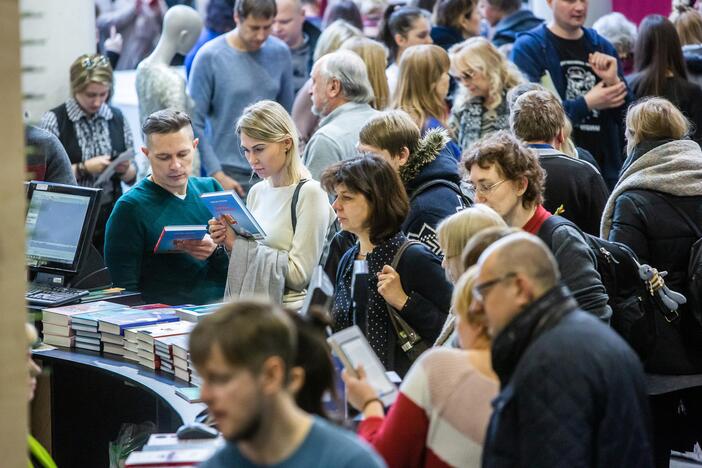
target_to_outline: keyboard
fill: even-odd
[[[80,302],[81,298],[89,294],[89,290],[83,290],[38,283],[30,283],[25,297],[28,304],[49,307],[53,307]]]

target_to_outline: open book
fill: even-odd
[[[223,215],[227,221],[235,231],[239,235],[259,240],[264,239],[266,235],[262,228],[241,199],[234,191],[222,191],[202,194],[201,198],[214,218],[218,218]]]

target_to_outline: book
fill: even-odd
[[[99,340],[102,338],[101,334],[98,332],[80,330],[76,330],[75,332],[75,336],[78,337],[78,336],[86,338],[93,338]]]
[[[197,322],[206,316],[213,313],[219,309],[225,303],[217,303],[213,304],[199,306],[183,307],[176,309],[176,314],[183,320],[193,322]]]
[[[121,356],[124,356],[124,352],[125,352],[124,348],[121,346],[110,343],[103,343],[103,353],[113,354]]]
[[[125,330],[125,336],[129,339],[133,338],[137,340],[141,340],[153,346],[155,338],[160,338],[170,336],[186,334],[191,332],[195,325],[194,323],[187,321],[175,321],[173,322],[163,323],[154,325],[132,328]]]
[[[175,450],[189,448],[204,448],[212,446],[219,447],[223,446],[225,442],[224,438],[220,435],[214,439],[178,439],[177,434],[167,433],[161,434],[152,434],[146,444],[142,449],[144,451],[167,450]]]
[[[99,331],[104,332],[111,333],[115,335],[123,335],[126,328],[130,328],[149,325],[154,325],[159,323],[174,322],[179,320],[175,310],[170,308],[163,308],[165,309],[139,310],[129,309],[113,315],[104,317],[99,320]]]
[[[185,387],[181,388],[176,388],[176,395],[177,395],[189,402],[192,403],[202,402],[201,396],[199,387]]]
[[[102,310],[111,310],[124,308],[123,305],[105,301],[98,301],[94,302],[77,304],[53,308],[43,309],[42,312],[42,322],[52,324],[66,326],[70,324],[73,316],[90,312],[96,312]]]
[[[222,191],[201,194],[201,199],[204,203],[214,218],[224,217],[235,231],[239,235],[260,240],[267,236],[255,218],[238,195],[233,191]]]
[[[188,383],[190,379],[190,375],[188,371],[182,369],[177,366],[174,366],[174,371],[175,377],[180,379]]]
[[[67,337],[63,336],[58,336],[45,333],[43,337],[43,343],[54,346],[59,346],[69,348],[74,347],[75,343],[75,337],[71,336]]]
[[[124,349],[123,357],[131,361],[138,362],[139,358],[137,353],[127,349]]]
[[[100,337],[102,342],[105,343],[109,343],[118,346],[122,348],[124,345],[124,339],[123,337],[119,335],[115,335],[108,333],[102,332]]]
[[[95,345],[84,343],[83,343],[76,341],[75,346],[75,348],[98,352],[102,351],[99,345]]]
[[[86,325],[78,323],[71,323],[71,329],[75,332],[79,331],[97,333],[98,331],[97,325],[94,326],[90,325]]]
[[[183,251],[175,244],[176,241],[187,240],[203,240],[207,233],[207,225],[175,225],[173,226],[165,226],[162,231],[158,240],[153,250],[154,254],[179,253]]]
[[[51,324],[46,322],[43,326],[43,333],[52,335],[57,336],[69,337],[74,335],[73,331],[70,327]]]
[[[76,335],[75,340],[77,345],[78,344],[80,343],[94,345],[99,347],[101,343],[99,337],[98,339],[89,337],[85,337],[80,335]]]
[[[211,457],[217,449],[217,446],[213,445],[207,448],[182,449],[174,450],[162,450],[135,452],[130,454],[125,462],[125,468],[172,467],[195,466]]]

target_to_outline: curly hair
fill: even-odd
[[[481,169],[487,169],[494,165],[499,174],[507,180],[516,182],[526,178],[527,186],[522,198],[522,207],[527,208],[542,204],[545,181],[545,172],[539,163],[538,157],[535,152],[510,133],[506,131],[498,131],[480,140],[473,145],[463,154],[462,163],[465,169],[469,173],[472,166],[477,164]]]
[[[497,108],[502,102],[504,94],[513,87],[524,82],[521,72],[489,41],[482,37],[474,37],[453,46],[449,50],[452,69],[460,73],[467,71],[484,73],[490,85],[488,95],[484,101],[484,107],[489,110]],[[457,102],[463,102],[471,97],[466,88],[462,87]]]

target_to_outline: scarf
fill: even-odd
[[[652,149],[634,160],[627,160],[628,164],[623,171],[606,204],[601,224],[601,237],[606,240],[610,232],[616,199],[624,192],[638,189],[656,191],[676,196],[695,196],[702,195],[702,150],[698,144],[691,140],[673,140]]]
[[[488,111],[484,106],[484,98],[480,97],[471,98],[467,100],[459,107],[458,111],[453,113],[449,124],[454,135],[456,135],[458,144],[463,151],[467,150],[471,145],[483,137],[499,130],[509,130],[509,110],[507,106],[506,92],[503,95],[500,105],[492,111]],[[492,115],[490,119],[485,119],[488,114]]]

